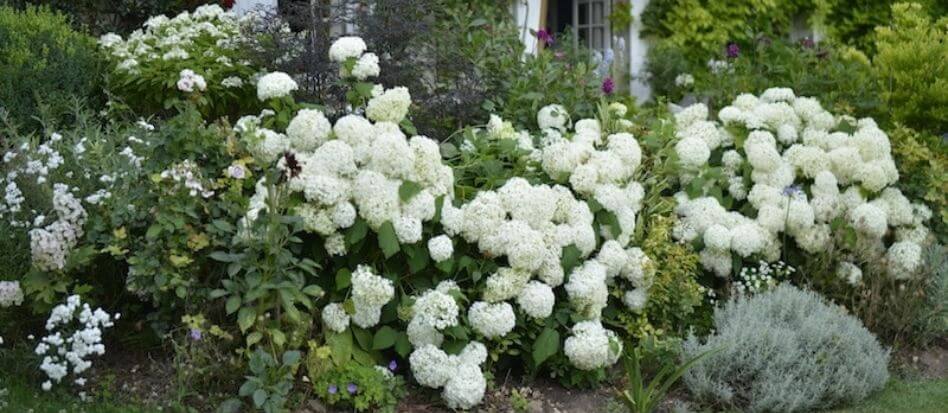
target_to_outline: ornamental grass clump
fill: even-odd
[[[715,333],[702,342],[692,335],[683,344],[684,357],[688,359],[712,349],[723,348],[692,368],[684,375],[685,382],[692,393],[703,402],[738,408],[745,411],[812,411],[858,401],[884,386],[889,376],[887,369],[889,354],[860,322],[840,308],[824,301],[817,293],[806,291],[784,284],[771,291],[745,299],[736,299],[714,312]]]

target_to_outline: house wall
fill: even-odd
[[[511,4],[511,12],[520,29],[520,37],[525,46],[528,53],[535,53],[537,50],[537,39],[532,33],[537,31],[541,28],[542,8],[544,0],[513,0]]]
[[[236,0],[231,10],[240,15],[244,14],[250,11],[255,10],[260,8],[268,10],[275,11],[277,7],[277,0]]]
[[[645,101],[651,98],[652,90],[646,78],[645,80],[647,56],[650,45],[648,40],[642,37],[641,33],[642,29],[641,14],[644,11],[650,0],[631,0],[633,21],[629,28],[629,33],[627,42],[627,46],[629,55],[628,61],[631,78],[629,89],[631,94],[641,101]]]

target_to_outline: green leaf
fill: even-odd
[[[324,296],[324,291],[320,286],[316,285],[309,285],[302,290],[303,293],[312,297],[318,298]]]
[[[373,338],[370,332],[364,329],[356,327],[353,327],[352,330],[354,336],[360,347],[364,350],[368,351],[372,350]]]
[[[568,274],[575,266],[579,264],[579,261],[582,255],[581,251],[573,243],[563,248],[561,259],[561,265],[564,269],[564,273]]]
[[[343,268],[337,271],[335,278],[336,287],[335,288],[337,291],[342,290],[350,286],[351,282],[351,271],[345,268]]]
[[[400,198],[403,203],[409,201],[423,189],[422,186],[412,181],[406,180],[405,179],[399,188],[399,194]]]
[[[326,338],[326,342],[330,350],[330,357],[337,366],[341,366],[348,362],[352,358],[353,342],[352,335],[349,331],[345,331],[337,334],[329,334]]]
[[[282,362],[284,366],[291,366],[296,364],[301,358],[301,352],[294,350],[292,351],[287,351],[283,354],[282,358]]]
[[[227,315],[232,314],[239,308],[241,304],[241,300],[239,296],[235,295],[229,298],[226,302],[225,307]]]
[[[272,338],[274,344],[282,347],[286,342],[286,336],[282,331],[278,329],[273,328],[268,330]]]
[[[222,262],[231,262],[236,261],[238,257],[236,255],[228,253],[221,251],[215,251],[210,254],[209,257],[217,261]]]
[[[385,258],[389,258],[399,251],[399,243],[393,226],[391,222],[385,222],[379,229],[377,233],[379,245],[383,252]]]
[[[256,407],[262,407],[266,401],[267,397],[267,392],[263,389],[257,389],[253,394],[253,400]]]
[[[254,323],[256,316],[256,311],[251,307],[242,307],[238,313],[238,324],[241,331],[244,332],[250,328]]]
[[[374,334],[372,349],[375,350],[382,350],[391,347],[395,344],[398,334],[395,330],[388,326],[383,326]]]
[[[246,342],[248,347],[256,344],[262,340],[263,336],[263,334],[259,332],[253,332],[247,336]]]
[[[155,239],[161,234],[162,230],[162,228],[160,224],[155,223],[150,226],[146,232],[146,239],[150,240],[154,240]]]
[[[532,354],[533,360],[538,367],[540,365],[546,360],[553,355],[556,354],[559,349],[560,343],[560,337],[558,332],[554,329],[548,327],[543,330],[534,343]]]
[[[352,245],[360,241],[364,238],[368,231],[368,227],[364,220],[358,218],[356,221],[346,234],[347,245],[351,246]]]
[[[400,333],[396,339],[395,344],[395,349],[398,354],[403,358],[408,356],[411,351],[411,344],[406,333]]]

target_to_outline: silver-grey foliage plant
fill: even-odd
[[[771,291],[748,298],[735,299],[715,311],[714,318],[716,332],[703,342],[693,336],[688,338],[683,346],[685,358],[693,357],[710,349],[724,348],[696,365],[685,374],[684,379],[691,392],[702,401],[757,412],[787,412],[810,411],[858,401],[884,386],[889,376],[887,369],[889,354],[859,320],[845,312],[842,308],[826,302],[820,295],[785,284]]]

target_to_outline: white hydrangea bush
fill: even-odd
[[[622,349],[615,332],[605,329],[600,320],[611,299],[635,312],[643,310],[654,271],[652,260],[631,244],[645,189],[634,179],[643,154],[634,136],[626,132],[608,133],[596,119],[582,119],[572,124],[564,107],[543,108],[537,115],[545,129],[536,134],[518,130],[498,116],[492,116],[486,128],[473,135],[492,147],[514,148],[524,176],[512,176],[497,187],[474,187],[458,196],[455,170],[442,154],[444,146],[426,136],[412,136],[409,115],[411,96],[407,88],[373,85],[371,95],[339,114],[292,102],[295,82],[283,73],[269,73],[257,81],[259,99],[271,107],[258,115],[244,116],[234,124],[238,137],[258,163],[281,169],[287,178],[281,183],[297,201],[291,211],[301,219],[304,231],[322,243],[326,257],[351,263],[338,269],[336,281],[345,280],[319,312],[326,333],[344,336],[365,330],[371,332],[394,328],[405,341],[395,345],[410,361],[415,378],[424,386],[441,389],[448,407],[466,409],[479,404],[487,387],[482,367],[491,352],[503,351],[514,340],[535,340],[544,322],[560,312],[563,340],[544,344],[554,349],[536,364],[555,354],[573,370],[597,372],[614,364]],[[343,36],[330,49],[330,56],[350,80],[362,82],[358,63],[370,55],[361,39]],[[372,234],[380,250],[374,255],[363,248],[367,234]],[[406,262],[408,276],[393,274],[392,262]],[[414,268],[417,263],[438,272],[431,276]],[[267,208],[263,202],[251,202],[251,212]],[[413,276],[435,281],[425,286]]]
[[[817,254],[845,241],[845,250],[865,260],[884,257],[890,275],[897,278],[911,277],[921,266],[921,250],[929,235],[925,223],[932,213],[924,204],[909,201],[896,186],[899,175],[892,157],[889,139],[871,118],[858,119],[830,114],[813,98],[797,97],[791,89],[772,87],[758,96],[743,94],[717,113],[718,122],[709,120],[709,109],[703,104],[692,105],[675,114],[679,179],[683,190],[677,194],[679,222],[675,230],[677,240],[702,244],[701,262],[705,269],[725,278],[741,268],[732,268],[733,257],[761,259],[772,263],[780,259],[788,241],[807,254]],[[862,274],[848,260],[838,273],[849,282],[856,283]],[[895,243],[888,241],[890,234],[894,235]]]
[[[111,63],[112,69],[109,75],[109,87],[137,109],[158,110],[167,100],[176,98],[187,99],[203,94],[206,98],[192,98],[206,114],[222,114],[230,105],[248,103],[259,70],[247,58],[245,35],[255,25],[256,15],[252,13],[240,16],[215,4],[198,6],[193,12],[185,11],[171,18],[161,15],[150,18],[142,27],[124,38],[114,33],[107,33],[99,38],[99,45]]]

